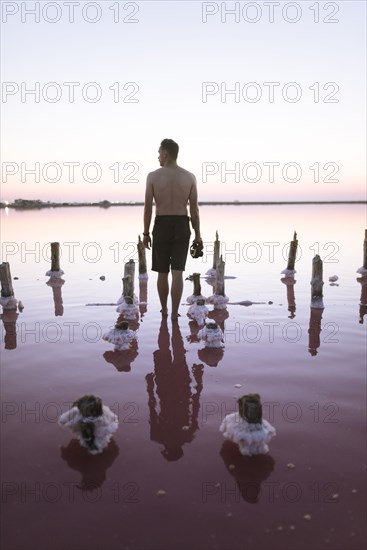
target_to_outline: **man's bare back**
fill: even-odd
[[[151,207],[154,199],[157,216],[166,215],[188,215],[187,208],[188,202],[190,207],[190,215],[194,229],[197,227],[199,218],[198,199],[197,192],[196,179],[194,175],[188,171],[176,165],[177,166],[169,166],[160,168],[148,175],[147,180],[145,202],[146,214],[151,215]]]

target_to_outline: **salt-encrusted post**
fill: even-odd
[[[137,251],[138,250],[139,272],[139,279],[146,279],[148,278],[146,261],[146,250],[142,241],[141,242],[140,234],[138,237]]]
[[[139,315],[139,311],[137,305],[139,303],[138,299],[134,294],[135,263],[132,259],[125,263],[124,269],[123,286],[123,293],[121,297],[117,302],[118,306],[116,311],[122,314],[127,319],[132,321],[137,319]]]
[[[217,264],[216,269],[216,281],[213,295],[207,299],[207,303],[210,303],[214,305],[214,309],[226,309],[228,300],[229,300],[225,293],[224,273],[225,267],[225,263],[220,255],[220,259]]]
[[[363,246],[363,266],[357,270],[357,272],[366,275],[367,273],[367,229],[365,229],[365,236]]]
[[[133,299],[134,297],[134,289],[135,267],[135,263],[132,259],[128,261],[130,262],[125,263],[124,271],[123,286],[123,293],[124,297],[129,296]]]
[[[192,304],[196,304],[198,300],[204,300],[204,302],[206,298],[201,294],[201,292],[200,273],[193,273],[193,274],[186,278],[186,280],[188,280],[193,281],[194,289],[193,294],[187,297],[187,303]]]
[[[11,274],[10,270],[10,266],[8,262],[3,262],[0,266],[1,295],[0,299],[0,303],[4,309],[15,309],[17,306],[17,301],[14,296],[14,292],[12,282]]]
[[[222,256],[220,256],[220,258],[216,266],[216,282],[214,294],[220,296],[225,296],[225,286],[224,277],[225,263],[222,258]]]
[[[220,243],[218,235],[218,231],[216,231],[216,238],[214,242],[214,249],[213,264],[212,268],[216,270],[216,267],[218,262],[220,258]]]
[[[216,238],[214,242],[214,246],[213,263],[212,268],[207,271],[206,274],[209,277],[216,277],[216,267],[218,262],[220,258],[220,243],[218,235],[218,231],[216,231]]]
[[[318,254],[313,259],[312,268],[311,291],[311,308],[317,308],[324,309],[323,300],[323,263]]]
[[[295,263],[297,252],[298,243],[296,230],[294,233],[293,239],[290,243],[289,253],[288,254],[288,260],[287,267],[286,269],[282,271],[282,273],[287,275],[288,276],[292,276],[296,273],[295,268]]]
[[[58,242],[54,242],[52,243],[51,244],[51,270],[50,270],[46,272],[46,276],[49,276],[53,278],[60,278],[64,273],[60,268],[60,246]]]
[[[10,266],[8,262],[3,262],[0,266],[1,293],[1,297],[6,298],[12,297],[14,296],[14,292],[12,284],[11,274],[10,270]]]

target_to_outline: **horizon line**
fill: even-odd
[[[73,202],[65,201],[61,202],[51,201],[42,201],[38,199],[17,199],[13,202],[0,202],[0,208],[29,209],[63,207],[102,207],[107,208],[115,206],[144,206],[144,202],[140,201],[113,201],[105,200],[94,202],[88,202],[84,201],[80,202]],[[210,206],[221,205],[225,206],[264,205],[301,205],[324,204],[367,204],[367,200],[343,200],[337,201],[333,200],[307,201],[242,201],[238,200],[230,201],[219,201],[198,201],[198,206]]]

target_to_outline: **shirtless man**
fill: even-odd
[[[151,241],[149,230],[152,214],[153,199],[155,203],[155,219],[152,233],[153,237],[152,256],[152,270],[158,272],[157,287],[163,315],[167,315],[167,301],[169,292],[168,275],[171,268],[172,274],[171,296],[172,304],[171,316],[172,320],[177,319],[179,306],[183,291],[183,275],[189,246],[190,230],[187,208],[188,203],[190,210],[191,224],[195,232],[195,242],[201,242],[199,212],[196,179],[193,174],[178,166],[176,161],[179,147],[172,139],[164,139],[160,145],[158,159],[161,167],[147,176],[144,212],[144,224],[143,241],[145,248],[150,249]]]

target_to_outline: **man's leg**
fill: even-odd
[[[161,305],[161,310],[162,314],[167,314],[167,302],[169,290],[168,281],[168,273],[163,273],[159,272],[158,274],[157,283],[157,288]]]
[[[173,320],[178,318],[178,311],[183,291],[183,271],[175,270],[171,270],[172,276],[171,294],[172,306],[172,310],[171,317]]]

